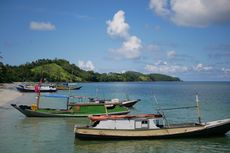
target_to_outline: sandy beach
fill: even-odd
[[[1,84],[0,89],[0,106],[2,106],[13,100],[22,95],[23,94],[19,92],[15,90],[14,91],[15,84],[11,83],[13,84]]]

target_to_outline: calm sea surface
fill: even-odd
[[[160,140],[147,140],[117,141],[85,141],[75,140],[73,130],[74,124],[84,125],[89,123],[88,119],[64,118],[27,118],[8,104],[0,108],[0,153],[44,153],[48,152],[83,153],[89,153],[93,152],[104,153],[116,152],[121,153],[126,153],[138,152],[142,153],[149,152],[187,152],[200,152],[215,153],[230,152],[230,131],[226,136],[211,138],[180,139]],[[131,114],[146,113],[155,113],[158,107],[164,108],[173,107],[191,106],[195,105],[195,94],[198,93],[199,97],[202,116],[202,121],[210,121],[219,119],[230,118],[230,82],[164,82],[142,83],[137,82],[135,83],[82,83],[83,89],[76,91],[58,91],[59,94],[82,95],[94,97],[109,98],[117,98],[124,99],[128,97],[131,99],[141,99],[141,102],[137,103],[131,111]],[[193,109],[188,109],[184,110],[164,111],[167,118],[170,123],[181,122],[186,122],[197,121],[197,112]],[[35,102],[35,94],[28,93],[11,102],[18,104],[30,104]],[[50,107],[65,107],[64,101],[57,101],[49,98],[47,102],[42,101],[40,105]],[[153,96],[155,96],[160,106],[157,106]]]

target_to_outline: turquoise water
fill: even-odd
[[[88,119],[65,118],[27,118],[8,104],[0,108],[0,153],[8,153],[20,152],[29,153],[33,152],[37,153],[52,152],[79,152],[87,153],[96,152],[100,153],[115,152],[121,153],[128,152],[138,152],[142,153],[147,152],[212,152],[230,152],[230,131],[223,137],[207,138],[185,139],[157,140],[108,141],[85,141],[75,140],[73,132],[74,124],[84,125],[89,123]],[[172,107],[190,106],[195,105],[195,94],[198,93],[199,97],[202,117],[202,121],[208,121],[227,118],[230,118],[230,82],[164,82],[142,83],[136,82],[134,83],[82,83],[83,89],[75,91],[57,91],[61,94],[81,95],[105,98],[119,98],[123,99],[127,97],[134,99],[140,98],[141,102],[137,103],[131,111],[132,114],[145,113],[153,113],[157,107],[154,97],[155,96],[161,108]],[[195,109],[188,109],[184,110],[164,111],[170,123],[177,122],[197,121],[197,115]],[[11,102],[19,104],[30,104],[36,101],[33,93],[28,93]],[[46,102],[42,99],[41,105],[60,108],[65,106],[64,101],[54,101],[50,99]]]

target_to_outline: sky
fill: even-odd
[[[85,70],[91,70],[101,73],[115,72],[122,73],[126,71],[135,71],[147,74],[152,73],[159,73],[178,77],[185,81],[230,81],[230,0],[69,0],[65,1],[59,0],[0,0],[0,54],[3,58],[3,63],[11,65],[18,65],[44,58],[52,59],[56,58],[65,59]]]

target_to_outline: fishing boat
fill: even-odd
[[[120,100],[116,98],[117,99],[110,99],[106,100],[95,98],[90,98],[88,99],[92,102],[99,103],[104,103],[108,104],[119,103],[123,106],[128,107],[132,107],[138,102],[142,100],[140,99],[136,99],[132,100],[128,99]]]
[[[78,90],[82,88],[82,86],[72,85],[71,85],[68,83],[58,83],[58,85],[57,83],[55,87],[58,89],[56,90]]]
[[[16,85],[16,89],[21,92],[36,92],[35,86],[32,85],[20,84],[17,86]],[[39,90],[41,91],[39,92],[55,92],[58,90],[52,85],[47,84],[43,84],[41,85]]]
[[[74,130],[76,138],[81,139],[149,139],[172,138],[176,138],[201,137],[208,136],[223,135],[230,130],[230,119],[226,119],[209,122],[199,123],[190,123],[169,125],[165,125],[160,114],[144,114],[142,115],[137,115],[129,116],[131,115],[113,116],[104,116],[96,117],[92,116],[91,119],[95,122],[91,126],[81,127],[75,126]]]
[[[90,115],[99,115],[108,114],[112,115],[121,114],[125,114],[130,113],[128,109],[120,105],[116,104],[108,104],[110,105],[105,104],[88,102],[89,103],[79,103],[71,102],[72,97],[67,96],[63,95],[41,95],[38,99],[43,96],[45,97],[58,98],[65,98],[66,100],[66,108],[64,109],[41,108],[39,106],[39,99],[36,104],[32,104],[31,106],[25,105],[21,105],[17,106],[16,104],[11,104],[13,107],[28,117],[86,117]]]
[[[230,118],[208,122],[201,122],[200,115],[198,118],[198,122],[187,123],[173,124],[169,124],[166,119],[164,114],[160,113],[155,114],[151,114],[131,115],[120,115],[116,116],[112,115],[92,116],[89,116],[89,118],[93,123],[92,125],[83,127],[81,126],[75,125],[74,129],[75,137],[78,139],[120,139],[155,139],[174,138],[178,138],[201,137],[206,137],[210,136],[223,135],[230,130]]]

